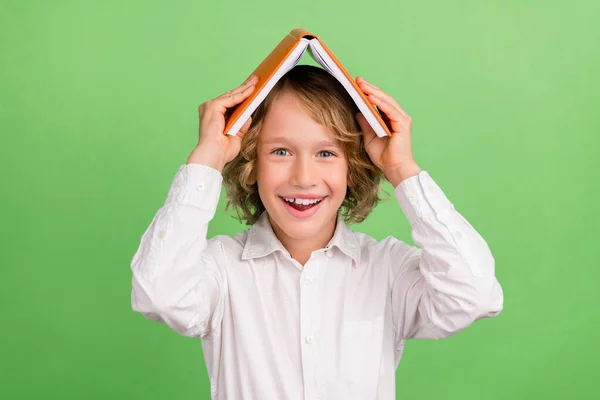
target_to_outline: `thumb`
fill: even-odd
[[[252,117],[249,117],[248,119],[240,129],[237,135],[239,136],[243,136],[249,129],[251,125],[252,121]]]
[[[242,139],[240,134],[238,134],[234,136],[230,136],[226,153],[226,163],[228,163],[232,161],[239,153],[241,148],[241,143]]]
[[[358,123],[364,136],[364,143],[367,144],[371,142],[376,136],[376,134],[362,113],[358,112],[355,116]]]

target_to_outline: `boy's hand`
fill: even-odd
[[[412,119],[398,104],[393,98],[361,77],[357,77],[357,84],[367,95],[372,104],[379,108],[391,122],[392,136],[383,138],[377,136],[361,112],[356,114],[356,118],[363,132],[366,151],[374,164],[382,170],[394,187],[405,179],[418,174],[421,170],[414,159],[412,151]]]
[[[231,108],[245,100],[253,91],[258,80],[257,76],[251,76],[240,86],[214,99],[208,101],[202,104],[198,107],[199,113],[199,140],[197,145],[188,158],[187,163],[195,163],[207,165],[217,170],[222,171],[225,164],[234,159],[240,151],[241,139],[243,135],[247,132],[251,124],[251,118],[249,118],[241,128],[236,136],[224,135],[225,121],[225,114],[228,108]]]

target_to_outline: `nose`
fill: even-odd
[[[308,188],[316,186],[317,174],[316,167],[314,162],[311,157],[304,156],[306,157],[298,157],[292,165],[292,170],[290,176],[290,184],[297,187],[302,188]]]

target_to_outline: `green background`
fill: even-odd
[[[361,1],[285,2],[270,0],[247,2],[189,1],[0,1],[0,149],[1,207],[0,298],[2,306],[0,346],[0,397],[4,399],[208,399],[210,390],[199,340],[186,338],[130,310],[130,261],[147,226],[163,203],[172,178],[197,141],[197,105],[238,85],[291,28],[303,27],[318,34],[354,76],[363,75],[395,97],[413,119],[414,152],[417,162],[434,177],[456,207],[486,239],[496,259],[496,271],[505,293],[504,311],[495,319],[480,320],[459,335],[440,341],[409,341],[397,374],[398,399],[599,399],[596,385],[600,374],[598,269],[599,183],[600,3],[596,1]],[[412,244],[409,225],[394,199],[380,205],[365,223],[353,227],[380,239],[391,234]],[[222,204],[208,234],[232,234],[246,228],[225,214]]]

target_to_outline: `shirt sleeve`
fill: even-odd
[[[478,319],[497,316],[503,308],[503,292],[495,276],[495,261],[486,242],[461,214],[454,207],[436,183],[426,171],[422,171],[417,175],[406,179],[396,187],[394,193],[412,228],[412,238],[418,247],[403,245],[397,259],[402,261],[393,270],[391,291],[393,312],[397,337],[402,341],[412,338],[438,339],[452,335],[462,330]]]
[[[216,312],[222,307],[224,294],[227,289],[226,276],[222,267],[222,248],[217,241],[208,241],[206,237],[209,222],[214,216],[220,195],[222,180],[220,172],[210,167],[198,164],[185,164],[179,168],[171,184],[165,203],[157,212],[142,237],[138,248],[131,261],[132,277],[132,287],[131,298],[132,309],[155,321],[166,323],[174,330],[185,336],[203,337],[210,331],[210,327],[221,322],[214,319],[223,313]]]

